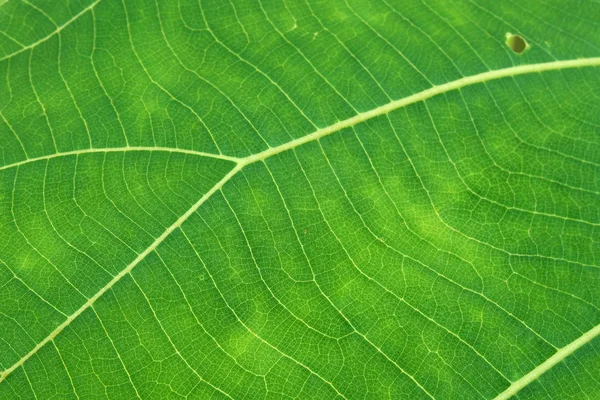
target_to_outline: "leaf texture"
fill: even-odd
[[[358,0],[260,1],[0,0],[0,399],[139,398],[492,399],[594,399],[600,395],[600,35],[599,3],[585,0],[555,3],[517,2]],[[519,55],[507,45],[507,36],[518,35],[528,44]]]

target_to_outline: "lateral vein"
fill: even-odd
[[[61,157],[93,153],[109,153],[113,152],[146,151],[166,152],[188,154],[205,157],[221,159],[237,163],[239,158],[218,154],[204,152],[184,149],[165,147],[128,146],[126,147],[100,148],[92,148],[76,150],[65,152],[59,152],[33,158],[29,158],[24,160],[9,164],[0,166],[0,171],[16,167],[24,164]]]

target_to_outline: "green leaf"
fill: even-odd
[[[600,4],[590,0],[542,3],[535,1],[270,0],[266,1],[0,0],[0,398],[150,398],[369,398],[453,398],[592,399],[600,394],[600,54]]]

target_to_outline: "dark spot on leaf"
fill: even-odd
[[[523,37],[520,36],[507,33],[506,38],[506,43],[508,46],[514,53],[519,54],[523,53],[529,46]]]

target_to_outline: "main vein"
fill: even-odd
[[[600,324],[594,327],[575,340],[564,347],[558,350],[555,354],[539,365],[527,374],[511,384],[508,388],[497,396],[494,400],[506,400],[513,396],[529,384],[537,379],[554,366],[562,361],[578,349],[589,342],[596,337],[600,335]]]
[[[162,243],[172,232],[178,228],[209,198],[217,191],[234,175],[242,168],[241,164],[238,164],[206,193],[198,201],[170,226],[157,238],[153,242],[152,244],[141,253],[118,274],[116,275],[103,287],[93,296],[86,301],[83,305],[72,314],[52,332],[16,363],[0,375],[0,383],[11,373],[33,355],[46,344],[51,341],[67,327],[74,320],[86,310],[92,306],[102,295],[110,289],[125,276],[131,272],[135,266],[139,264],[142,260]]]
[[[51,341],[82,313],[93,305],[100,297],[134,269],[144,258],[158,247],[171,233],[177,229],[205,202],[243,168],[248,165],[316,140],[333,133],[412,104],[428,99],[434,96],[475,84],[513,76],[556,70],[585,67],[600,66],[600,57],[596,57],[517,66],[494,70],[462,78],[445,84],[435,86],[410,96],[397,100],[318,130],[308,135],[244,158],[237,158],[194,152],[196,155],[223,158],[236,162],[235,167],[220,180],[189,209],[160,235],[151,245],[140,254],[118,274],[114,276],[111,280],[30,351],[12,366],[0,374],[0,382],[6,379],[11,373],[22,365],[46,344]],[[513,395],[583,345],[600,334],[600,324],[578,339],[561,349],[553,356],[513,384],[496,399],[505,399]],[[83,150],[78,152],[124,151],[128,148],[117,149],[97,149]],[[61,155],[78,154],[77,151],[40,157],[45,159]],[[132,148],[132,150],[160,150],[157,148]],[[177,149],[162,149],[169,151],[177,151]],[[97,4],[99,0],[91,5],[88,9]],[[34,161],[30,159],[22,162]]]
[[[440,94],[472,85],[502,78],[547,71],[583,67],[600,66],[600,57],[588,58],[524,65],[488,71],[483,73],[465,77],[440,85],[435,86],[412,95],[386,104],[368,111],[358,114],[352,117],[316,131],[308,135],[248,157],[242,160],[247,164],[262,160],[274,155],[312,141],[317,140],[322,137],[346,128],[351,127],[365,121],[388,113],[395,110],[430,98]]]

